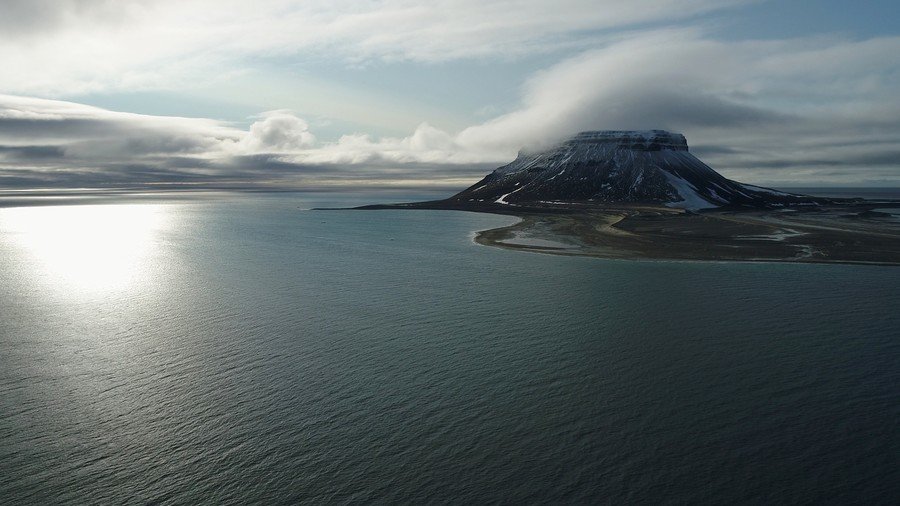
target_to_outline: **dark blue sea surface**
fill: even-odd
[[[877,266],[621,261],[521,253],[475,245],[473,232],[514,222],[510,217],[441,211],[310,211],[309,207],[410,200],[421,196],[310,194],[247,194],[0,209],[0,504],[194,503],[729,503],[896,504],[900,501],[900,268]]]

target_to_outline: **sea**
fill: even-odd
[[[900,268],[887,266],[612,260],[518,252],[474,244],[474,232],[515,223],[515,217],[462,212],[317,210],[313,208],[439,198],[433,193],[203,193],[6,197],[0,209],[0,504],[896,504],[900,503]]]

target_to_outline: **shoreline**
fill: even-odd
[[[600,211],[568,214],[525,213],[516,215],[521,221],[507,226],[476,232],[473,239],[477,244],[511,250],[565,256],[580,256],[606,259],[708,262],[761,262],[900,266],[900,217],[862,217],[847,213],[847,208],[800,211],[762,211],[690,213],[604,212]]]

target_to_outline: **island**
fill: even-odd
[[[522,219],[511,226],[478,232],[475,239],[480,244],[541,253],[629,259],[812,262],[900,265],[900,201],[826,198],[780,191],[729,180],[691,154],[684,135],[661,130],[641,131],[585,131],[549,149],[521,153],[513,162],[498,168],[474,185],[444,200],[424,202],[364,206],[355,209],[413,209],[456,210],[514,215]]]

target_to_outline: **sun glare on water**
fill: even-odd
[[[25,255],[26,261],[21,267],[35,269],[34,275],[68,290],[99,291],[123,289],[148,280],[149,269],[156,260],[157,239],[160,233],[169,223],[165,205],[129,204],[125,205],[91,205],[28,207],[0,209],[0,239],[8,241]]]

